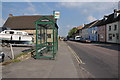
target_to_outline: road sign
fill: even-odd
[[[60,12],[58,11],[53,11],[53,14],[55,19],[59,19],[60,17]]]

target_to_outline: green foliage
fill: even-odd
[[[1,65],[6,65],[11,63],[15,63],[20,62],[22,61],[18,59],[17,58],[27,54],[28,53],[34,50],[31,49],[22,53],[17,56],[16,57],[15,59],[6,61],[2,63],[4,64]]]
[[[14,63],[16,62],[20,62],[22,60],[13,59],[15,60],[10,61]]]
[[[33,50],[31,49],[29,50],[24,52],[19,54],[19,55],[16,56],[16,58],[21,57],[19,56],[25,55]]]
[[[7,65],[11,63],[17,63],[21,61],[22,60],[14,59],[13,60],[9,60],[2,63],[2,65]]]
[[[78,29],[75,27],[73,28],[68,32],[68,36],[71,37]]]

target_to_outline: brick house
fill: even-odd
[[[105,23],[106,19],[105,17],[101,20],[100,21],[100,22],[97,27],[98,27],[98,41],[101,42],[106,42],[106,21]]]

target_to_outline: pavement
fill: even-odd
[[[32,58],[26,60],[21,62],[16,63],[12,63],[5,66],[1,66],[3,67],[2,70],[2,77],[5,78],[78,78],[83,76],[79,74],[78,73],[78,69],[77,71],[76,63],[72,55],[72,53],[69,49],[67,44],[65,42],[61,41],[60,43],[59,41],[59,49],[56,55],[56,59],[54,60],[46,60],[36,59],[36,60]]]

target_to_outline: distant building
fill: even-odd
[[[9,28],[13,30],[25,31],[28,32],[29,35],[33,35],[35,40],[36,38],[36,28],[35,21],[36,21],[42,17],[45,16],[50,18],[54,20],[55,22],[56,20],[53,15],[26,15],[18,16],[14,16],[11,14],[9,14],[9,16],[5,23],[4,22],[3,28]],[[52,37],[51,33],[53,32],[49,30],[48,33],[48,38],[51,38]]]
[[[89,29],[88,27],[89,39],[89,40],[94,41],[98,41],[98,27],[97,26],[100,22],[100,20],[97,20]]]
[[[75,28],[79,29],[75,32],[75,36],[80,36],[81,38],[82,34],[81,29],[83,28],[82,24],[81,26]]]
[[[82,29],[82,38],[85,39],[90,39],[89,30],[89,28],[93,26],[96,22],[98,20],[94,21],[90,23],[85,25]]]

